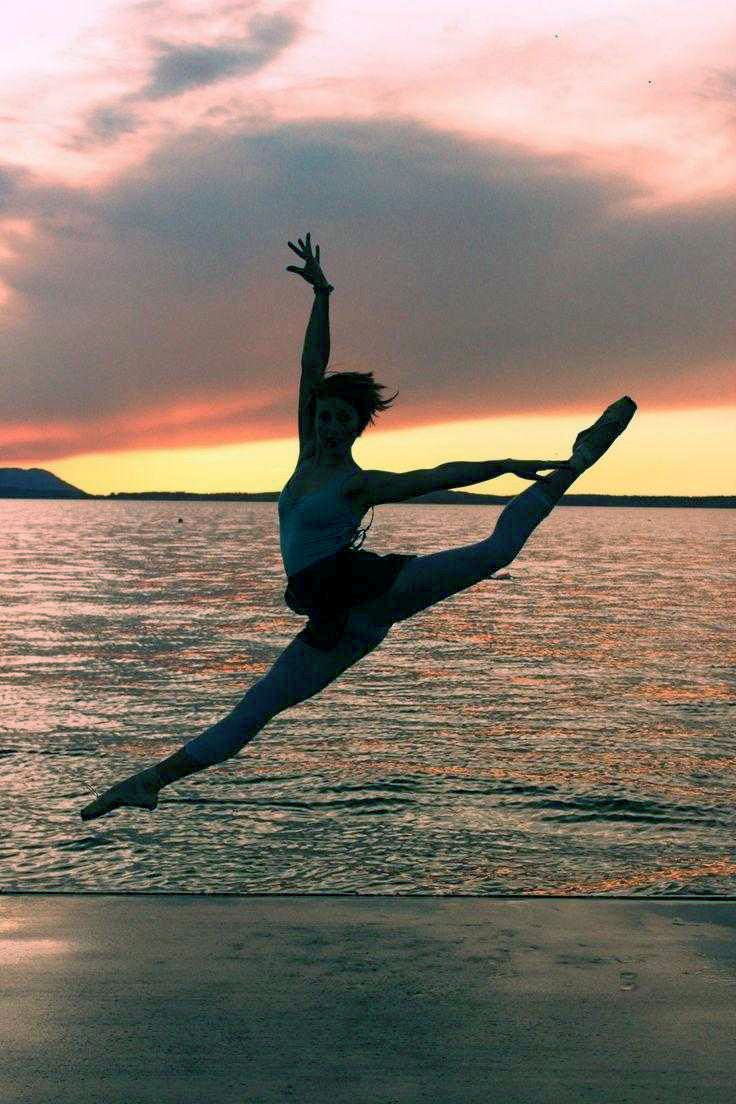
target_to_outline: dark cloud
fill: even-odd
[[[198,44],[179,46],[163,44],[154,65],[150,80],[140,94],[143,99],[156,100],[177,95],[197,87],[206,86],[228,77],[255,72],[271,62],[296,39],[299,27],[297,21],[283,14],[276,13],[271,15],[256,14],[249,22],[249,34],[245,39],[225,42],[215,45]]]
[[[0,212],[6,207],[10,206],[11,202],[17,202],[17,198],[21,183],[26,174],[23,170],[13,166],[4,166],[0,165]]]
[[[133,133],[139,128],[141,121],[135,110],[135,104],[172,97],[235,75],[254,72],[268,64],[296,40],[300,25],[288,16],[278,13],[271,15],[255,14],[249,21],[249,33],[247,37],[214,45],[199,44],[180,46],[158,43],[159,54],[154,63],[150,80],[142,89],[127,93],[118,100],[98,105],[86,115],[82,128],[59,144],[62,148],[78,151],[86,151],[97,146],[112,144],[123,135]],[[228,116],[232,113],[227,107],[213,107],[206,113],[210,118]],[[158,10],[159,5],[154,3],[152,15]]]
[[[511,145],[467,141],[412,122],[291,124],[224,135],[200,130],[169,142],[113,186],[97,193],[16,185],[9,205],[38,215],[43,232],[15,261],[5,261],[5,277],[23,299],[23,312],[0,332],[0,406],[7,420],[88,419],[203,395],[247,393],[263,400],[258,412],[227,423],[228,439],[245,441],[293,433],[293,395],[311,296],[306,284],[284,269],[294,261],[286,242],[311,231],[336,292],[332,298],[332,370],[371,370],[402,399],[391,412],[392,427],[452,419],[572,408],[607,402],[625,392],[651,408],[734,402],[736,259],[736,204],[719,201],[656,211],[631,208],[639,191],[622,177],[596,176],[570,159],[533,156]]]
[[[136,114],[124,105],[132,98],[126,95],[121,101],[97,106],[86,114],[83,129],[59,144],[64,148],[79,151],[84,151],[97,146],[113,144],[121,135],[134,133],[141,124]]]
[[[138,121],[135,114],[116,105],[109,105],[105,106],[99,106],[90,112],[86,120],[89,131],[93,137],[104,143],[116,140],[120,135],[134,132],[138,126]]]

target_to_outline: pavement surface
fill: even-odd
[[[3,1104],[337,1104],[553,1104],[722,1104],[736,1097],[736,901],[585,898],[514,898],[0,893],[0,1099]]]

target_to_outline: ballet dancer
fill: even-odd
[[[352,456],[352,446],[368,424],[396,398],[382,400],[372,373],[347,372],[325,376],[329,353],[328,303],[332,288],[321,269],[319,244],[313,251],[309,235],[288,246],[305,262],[303,268],[288,266],[314,288],[314,300],[304,343],[298,417],[300,450],[295,471],[281,492],[278,507],[281,552],[288,583],[283,599],[290,610],[309,619],[263,677],[254,682],[230,712],[165,759],[111,786],[80,811],[83,821],[95,819],[124,806],[155,810],[160,791],[178,780],[234,757],[278,714],[318,694],[382,643],[393,625],[483,581],[512,562],[537,526],[546,518],[575,480],[604,454],[629,424],[637,406],[627,395],[610,404],[594,424],[578,433],[567,461],[537,460],[460,461],[404,473],[361,469]],[[375,504],[403,502],[432,491],[478,483],[508,472],[534,482],[504,507],[490,535],[476,542],[424,555],[397,553],[379,555],[360,547],[367,531],[357,524]]]

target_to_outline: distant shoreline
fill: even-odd
[[[280,491],[250,493],[242,492],[201,494],[190,492],[118,492],[106,495],[96,495],[83,492],[75,494],[33,492],[0,488],[0,499],[58,499],[68,501],[120,501],[143,500],[166,501],[209,501],[278,502]],[[736,508],[736,496],[689,496],[566,494],[556,505],[563,506],[684,507],[693,508]],[[504,505],[517,496],[477,494],[470,492],[440,491],[390,505]]]

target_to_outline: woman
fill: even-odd
[[[279,497],[280,546],[289,582],[284,597],[289,608],[310,618],[267,673],[253,685],[232,711],[168,758],[116,784],[80,811],[83,820],[92,820],[124,805],[154,810],[162,787],[234,756],[276,715],[320,692],[384,641],[392,625],[484,580],[512,562],[531,534],[578,477],[600,458],[631,421],[637,406],[627,395],[610,405],[594,425],[578,434],[568,461],[514,460],[444,464],[434,469],[403,473],[361,470],[350,450],[376,411],[386,409],[394,399],[381,400],[372,373],[343,373],[323,378],[329,355],[328,301],[332,288],[321,269],[319,245],[313,254],[309,235],[288,246],[305,262],[304,267],[287,266],[314,287],[315,299],[304,344],[299,407],[300,452],[296,470]],[[506,472],[535,482],[505,506],[490,536],[478,542],[422,556],[398,553],[380,556],[355,546],[359,522],[370,505],[408,500],[431,490],[474,484]],[[546,478],[538,472],[553,470]]]

